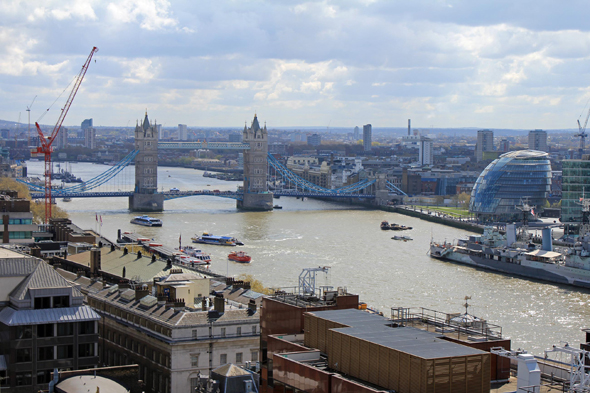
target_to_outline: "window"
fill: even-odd
[[[30,362],[31,360],[31,349],[29,348],[24,348],[20,349],[17,349],[17,363],[26,362]]]
[[[32,326],[28,325],[25,325],[21,326],[17,326],[16,335],[16,339],[28,339],[32,338]]]
[[[258,351],[251,351],[251,361],[258,361]]]
[[[74,333],[74,324],[72,323],[61,323],[57,324],[57,335],[60,336],[72,336]],[[110,333],[109,331],[109,335],[110,337]]]
[[[51,381],[51,374],[53,370],[41,370],[37,372],[37,384],[41,384],[48,383]]]
[[[199,365],[199,354],[191,354],[190,359],[191,357],[191,366],[194,367],[198,367]]]
[[[60,359],[66,359],[73,358],[73,345],[59,345],[61,346],[57,346],[57,358]]]
[[[242,333],[241,328],[242,327],[237,327],[237,333],[236,331],[237,336],[241,336]]]
[[[25,372],[23,373],[17,373],[15,376],[16,386],[24,386],[31,385],[32,383],[32,376],[31,372]]]
[[[255,335],[257,334],[257,326],[252,326],[252,334]]]
[[[80,329],[79,333],[82,334],[94,334],[95,332],[95,322],[93,321],[87,321],[79,323]]]
[[[221,337],[226,337],[226,328],[221,328]]]
[[[54,335],[54,325],[52,324],[43,324],[37,326],[37,337],[53,337]]]
[[[242,364],[243,358],[243,353],[239,352],[241,353],[236,353],[236,363],[240,364],[241,362]]]
[[[57,308],[68,307],[70,306],[69,301],[69,296],[57,296],[53,297],[53,308]]]
[[[49,346],[47,347],[39,347],[38,350],[38,356],[37,360],[43,361],[46,360],[53,360],[54,358],[54,348],[53,346]]]
[[[30,231],[16,231],[14,232],[9,232],[9,239],[28,239],[32,238],[32,232]]]
[[[80,344],[79,347],[79,357],[87,357],[94,356],[94,344],[90,343],[86,344]]]
[[[49,297],[36,297],[34,303],[34,308],[37,309],[44,309],[51,308],[51,298]]]
[[[227,363],[227,354],[221,354],[220,357],[220,365],[228,364]]]
[[[194,329],[193,331],[192,329],[192,337],[193,339],[197,339],[198,337],[198,330]]]

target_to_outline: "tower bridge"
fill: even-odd
[[[62,189],[52,189],[52,195],[56,198],[65,198],[128,197],[130,211],[152,212],[162,211],[165,200],[194,196],[212,196],[236,199],[238,209],[261,211],[273,210],[273,194],[277,196],[286,196],[373,201],[376,205],[399,202],[405,193],[387,180],[385,175],[363,179],[359,182],[334,189],[325,188],[305,180],[292,172],[268,153],[268,134],[266,126],[261,127],[255,115],[250,127],[244,126],[242,142],[162,142],[158,140],[158,132],[156,124],[151,124],[146,111],[144,120],[135,127],[135,150],[116,165],[98,176],[83,183]],[[244,178],[243,185],[238,191],[211,191],[207,190],[187,191],[172,190],[158,192],[158,153],[159,149],[189,150],[206,149],[241,150],[244,156]],[[131,162],[135,162],[135,183],[133,191],[120,191],[101,192],[92,190],[116,177]],[[44,187],[22,181],[29,186],[32,198],[44,198]],[[269,178],[273,179],[273,190],[269,191]],[[269,177],[269,169],[273,169],[274,175]]]

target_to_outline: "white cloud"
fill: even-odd
[[[177,26],[178,21],[170,16],[171,12],[170,10],[171,4],[166,0],[121,0],[116,2],[112,2],[108,4],[107,8],[112,18],[118,22],[127,23],[135,22],[140,20],[140,27],[147,30],[157,30]]]

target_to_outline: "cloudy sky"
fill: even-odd
[[[544,129],[574,128],[579,117],[584,123],[590,97],[590,39],[587,1],[511,0],[480,1],[366,0],[302,1],[290,0],[255,1],[145,0],[1,0],[0,7],[0,119],[27,121],[27,107],[37,95],[31,110],[31,121],[36,121],[77,74],[93,46],[100,47],[64,124],[72,125],[92,116],[96,125],[133,125],[147,107],[150,117],[167,127],[183,123],[193,126],[241,126],[255,114],[270,127],[315,126],[352,127],[370,122],[375,127],[405,127],[408,117],[416,127],[462,127]],[[41,122],[52,125],[58,118],[59,103],[65,102],[67,91]]]

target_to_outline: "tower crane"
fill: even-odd
[[[579,129],[579,133],[574,135],[577,137],[580,137],[580,150],[584,151],[585,147],[585,139],[587,136],[586,132],[585,132],[588,121],[590,117],[590,110],[589,108],[586,118],[583,128],[581,125],[579,119],[577,121]]]
[[[76,79],[66,103],[62,109],[60,115],[54,128],[50,135],[45,136],[37,121],[35,125],[40,138],[40,146],[32,150],[32,155],[36,155],[43,154],[45,159],[45,171],[44,175],[45,179],[45,223],[47,224],[52,215],[51,180],[51,176],[52,172],[51,167],[51,154],[53,150],[52,144],[57,136],[60,130],[62,124],[85,75],[94,54],[98,51],[98,47],[93,47],[88,57]]]
[[[31,145],[30,144],[30,110],[32,107],[34,102],[37,97],[37,94],[33,99],[30,105],[26,107],[28,108],[26,110],[28,113],[28,123],[27,146]]]

